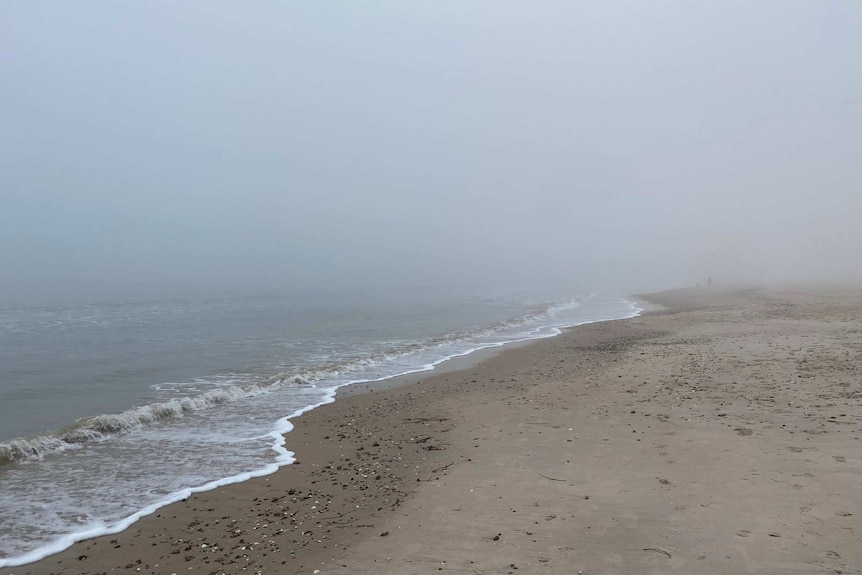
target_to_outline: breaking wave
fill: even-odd
[[[253,384],[223,387],[194,396],[180,398],[134,407],[118,414],[104,414],[80,419],[68,428],[30,438],[19,438],[0,443],[0,465],[38,461],[49,455],[80,448],[89,442],[103,441],[114,435],[126,433],[157,422],[183,417],[187,414],[242,400],[281,389],[287,386],[308,385],[332,379],[340,375],[367,369],[420,352],[490,336],[507,329],[512,329],[552,317],[558,313],[579,306],[575,300],[567,303],[550,306],[508,321],[500,322],[467,332],[452,333],[420,342],[402,344],[371,356],[300,373],[279,373]]]
[[[71,427],[57,432],[30,438],[14,439],[0,444],[0,465],[15,462],[39,461],[46,455],[79,448],[85,443],[103,440],[113,435],[130,431],[159,421],[182,417],[188,413],[207,409],[214,406],[247,398],[290,384],[309,384],[308,380],[300,374],[291,378],[271,378],[258,384],[213,390],[194,397],[187,397],[135,407],[117,414],[104,414],[79,420]]]
[[[555,336],[565,327],[638,315],[642,311],[635,302],[621,299],[608,308],[600,303],[569,315],[568,311],[580,307],[576,301],[533,309],[516,319],[420,341],[388,341],[366,342],[374,349],[351,347],[344,353],[334,352],[343,361],[300,368],[283,366],[270,368],[276,374],[259,380],[249,373],[230,373],[186,382],[154,384],[151,389],[164,394],[160,402],[132,408],[120,413],[84,418],[57,432],[0,443],[0,476],[5,479],[2,504],[11,512],[9,524],[0,529],[0,568],[24,565],[60,551],[81,540],[120,532],[143,516],[194,493],[272,473],[280,467],[294,462],[293,453],[286,449],[286,434],[293,429],[290,419],[335,400],[338,387],[428,371],[447,360],[509,343]],[[157,423],[213,407],[213,413],[178,429],[160,430]],[[59,500],[55,473],[67,478],[69,469],[76,471],[76,483],[63,486]],[[230,455],[223,461],[210,460],[208,450],[213,438],[222,443],[219,456]],[[173,465],[141,467],[142,462],[148,462],[159,456]],[[90,447],[70,457],[48,457],[66,450],[80,449],[89,443]],[[328,362],[327,351],[305,359],[312,361]],[[214,433],[205,437],[183,433],[189,429]],[[140,442],[141,437],[159,438],[157,442]],[[219,409],[215,406],[235,402],[234,407]],[[14,467],[20,461],[21,468],[2,469],[4,463]],[[139,428],[142,434],[122,435]],[[101,478],[112,478],[109,486]]]

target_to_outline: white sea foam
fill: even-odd
[[[161,420],[183,417],[187,413],[207,409],[214,406],[255,396],[286,384],[305,384],[309,381],[301,375],[288,380],[276,378],[258,384],[213,390],[194,397],[189,397],[135,407],[118,414],[104,414],[81,420],[69,429],[57,433],[29,438],[15,439],[0,444],[0,463],[35,461],[40,460],[47,455],[78,448],[86,442],[103,440],[112,435],[130,431]]]
[[[578,307],[578,301],[573,301],[549,307],[538,313],[525,315],[514,320],[499,323],[465,333],[454,333],[384,351],[374,356],[328,366],[302,373],[278,373],[253,384],[222,387],[196,395],[138,406],[117,414],[104,414],[82,419],[64,430],[30,438],[18,438],[0,443],[0,465],[5,463],[38,461],[49,455],[80,448],[83,443],[105,440],[112,435],[128,432],[159,421],[183,417],[187,414],[278,390],[286,385],[307,385],[383,364],[419,352],[465,342],[552,317],[560,312]],[[452,357],[445,356],[418,370],[430,369]],[[457,355],[467,355],[481,348],[471,348]],[[519,339],[530,339],[531,331],[519,335]]]
[[[43,546],[25,554],[8,558],[0,558],[0,568],[18,566],[33,562],[66,549],[77,542],[104,535],[115,534],[123,531],[143,517],[148,516],[164,506],[186,499],[193,494],[210,490],[230,484],[243,482],[253,478],[272,474],[280,467],[295,462],[294,453],[284,448],[284,436],[294,428],[288,419],[299,415],[300,411],[279,421],[271,435],[275,440],[271,448],[278,454],[273,464],[259,469],[212,481],[197,487],[192,487],[177,491],[158,501],[150,504],[133,514],[113,523],[94,522],[80,530],[60,537]]]
[[[195,493],[273,473],[280,467],[295,462],[294,453],[285,448],[286,436],[293,428],[290,420],[306,412],[333,401],[339,388],[352,384],[386,380],[390,378],[432,370],[444,362],[480,351],[522,341],[550,337],[560,334],[563,328],[602,321],[635,317],[643,311],[636,302],[626,301],[628,313],[571,322],[560,321],[541,324],[541,319],[551,319],[561,312],[576,308],[579,303],[573,302],[549,308],[542,312],[460,336],[448,336],[429,342],[408,346],[380,356],[303,374],[278,374],[256,384],[218,389],[200,395],[134,408],[120,414],[99,416],[82,421],[80,425],[59,435],[44,436],[27,440],[14,440],[0,445],[0,460],[15,461],[41,459],[47,453],[57,453],[67,449],[79,448],[88,441],[104,439],[110,435],[141,427],[159,420],[182,417],[186,413],[259,395],[285,385],[304,386],[344,373],[357,372],[363,368],[400,358],[413,352],[432,349],[440,350],[457,343],[468,344],[423,363],[377,377],[369,378],[343,379],[338,383],[321,388],[316,401],[300,408],[275,422],[271,431],[254,439],[271,440],[270,449],[276,453],[271,462],[256,469],[207,482],[201,485],[178,490],[145,505],[137,512],[116,521],[94,521],[21,554],[0,558],[0,568],[24,565],[61,551],[82,540],[123,531],[139,519],[167,505],[184,499]],[[536,322],[540,323],[492,341],[481,341],[482,337],[505,332],[507,328],[525,327]]]

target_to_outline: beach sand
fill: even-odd
[[[646,296],[668,309],[633,319],[580,326],[557,337],[506,350],[464,370],[440,373],[408,385],[347,396],[296,419],[287,447],[296,451],[298,463],[266,477],[196,495],[142,520],[123,533],[87,541],[34,564],[0,570],[3,574],[88,573],[311,573],[622,574],[669,573],[861,573],[862,555],[862,289],[771,291],[684,290]]]

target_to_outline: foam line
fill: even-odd
[[[580,305],[575,299],[567,303],[550,306],[539,312],[526,314],[515,319],[490,325],[464,333],[452,333],[422,342],[408,345],[369,357],[330,365],[300,373],[278,373],[255,383],[220,388],[195,396],[137,406],[117,414],[104,414],[81,419],[65,430],[29,438],[18,438],[0,443],[0,465],[12,463],[38,461],[47,456],[81,448],[86,443],[106,440],[115,435],[129,432],[163,420],[181,418],[190,413],[204,410],[279,390],[288,385],[307,385],[346,373],[354,372],[417,352],[492,335],[505,328],[514,328],[551,317],[559,312],[576,308]],[[408,371],[396,376],[424,371],[452,358],[452,355],[415,371]],[[347,384],[372,381],[368,380],[353,380]],[[466,351],[465,355],[483,348]],[[395,376],[387,375],[383,379]]]
[[[94,523],[81,530],[61,536],[38,548],[18,556],[0,558],[0,568],[19,566],[34,562],[67,549],[77,542],[105,535],[120,533],[139,520],[170,504],[186,499],[191,495],[274,473],[280,468],[296,461],[294,453],[285,448],[286,436],[294,427],[290,420],[316,408],[335,401],[336,393],[339,388],[358,383],[378,382],[406,375],[431,371],[441,364],[453,359],[466,356],[479,351],[525,341],[553,337],[562,333],[562,329],[600,322],[638,317],[644,311],[635,301],[623,300],[628,305],[629,314],[618,317],[599,318],[556,327],[540,326],[515,339],[499,342],[481,344],[466,351],[453,354],[426,364],[418,368],[374,379],[361,379],[349,381],[327,389],[324,398],[319,402],[299,409],[275,422],[273,431],[258,437],[262,439],[268,437],[273,440],[271,448],[276,454],[274,462],[259,469],[212,481],[199,486],[179,490],[156,502],[150,504],[133,514],[113,523]]]

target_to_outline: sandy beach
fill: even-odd
[[[795,290],[682,290],[644,296],[665,308],[633,319],[580,326],[554,338],[510,349],[459,371],[446,370],[409,384],[347,395],[298,419],[286,442],[299,461],[270,476],[202,493],[148,516],[121,534],[85,541],[36,563],[2,570],[3,575],[131,573],[175,574],[290,573],[640,574],[651,573],[861,573],[862,561],[862,288],[808,288]]]

